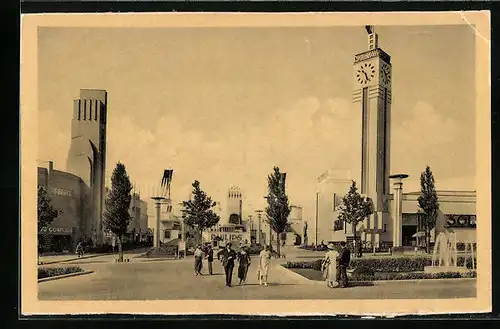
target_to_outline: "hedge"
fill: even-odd
[[[168,256],[171,257],[176,256],[178,251],[178,246],[176,245],[169,245],[165,244],[158,247],[156,247],[150,250],[143,255],[142,258],[147,258],[151,257],[156,258],[154,257],[159,257],[159,258]]]
[[[471,271],[469,272],[454,272],[432,273],[417,272],[401,273],[379,273],[367,274],[357,273],[353,272],[352,276],[350,278],[351,281],[373,281],[396,280],[407,280],[430,279],[435,279],[458,278],[476,278],[476,271]]]
[[[430,266],[432,262],[431,257],[427,256],[428,257],[411,257],[389,258],[365,258],[367,259],[359,258],[352,259],[349,268],[353,269],[358,268],[367,268],[372,270],[375,272],[395,272],[399,273],[404,272],[416,272],[423,271],[425,266]],[[321,269],[321,259],[310,261],[288,262],[285,265],[286,268],[309,268],[320,271]],[[462,267],[464,263],[465,257],[462,256],[457,259],[458,266]],[[467,258],[467,268],[472,268],[472,263],[470,258]]]
[[[42,279],[42,278],[58,276],[67,274],[74,273],[82,272],[84,270],[82,268],[74,266],[75,267],[64,267],[44,268],[38,268],[38,279]]]

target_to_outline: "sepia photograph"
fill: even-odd
[[[490,115],[489,12],[400,13],[190,14],[90,14],[24,15],[22,19],[21,75],[22,233],[22,312],[28,314],[134,313],[139,314],[410,314],[490,311],[491,305]]]

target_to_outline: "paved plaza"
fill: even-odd
[[[476,281],[472,279],[425,280],[409,282],[396,281],[378,282],[366,285],[357,285],[344,289],[327,289],[323,282],[309,281],[281,267],[278,260],[274,260],[270,273],[269,287],[258,286],[256,271],[257,260],[254,256],[249,272],[248,283],[243,286],[237,285],[236,268],[233,277],[233,287],[225,287],[223,269],[219,261],[214,262],[214,275],[194,276],[192,257],[180,260],[150,260],[132,257],[130,263],[114,263],[115,254],[88,259],[76,260],[66,264],[62,263],[52,266],[75,265],[95,272],[91,274],[38,283],[40,300],[163,300],[180,299],[215,300],[276,299],[362,299],[461,298],[472,298],[476,296]],[[202,272],[207,273],[206,261]]]

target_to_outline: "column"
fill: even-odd
[[[155,243],[154,247],[159,247],[160,245],[160,214],[161,204],[160,202],[156,202],[155,204],[156,212],[156,222]]]
[[[256,243],[259,244],[261,243],[261,216],[259,212],[258,219],[258,224],[256,238]]]
[[[394,187],[393,211],[392,215],[393,221],[393,247],[400,247],[402,244],[402,201],[403,179],[408,177],[408,175],[402,174],[398,174],[396,175],[392,175],[388,177],[394,179],[393,187]]]

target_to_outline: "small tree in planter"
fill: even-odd
[[[357,225],[364,220],[370,216],[373,212],[373,205],[371,200],[367,197],[362,196],[358,191],[354,180],[347,194],[342,198],[342,202],[339,209],[338,219],[344,222],[351,224],[354,237],[354,240],[356,240]]]
[[[132,197],[131,195],[132,185],[131,183],[125,167],[122,163],[118,162],[113,172],[111,180],[112,181],[111,190],[105,202],[105,206],[104,219],[103,223],[105,228],[110,231],[115,235],[118,244],[119,262],[123,262],[123,251],[122,247],[123,237],[127,231],[131,218],[129,211]]]
[[[202,240],[202,233],[204,230],[214,226],[219,222],[220,216],[211,209],[217,205],[201,188],[199,181],[195,180],[192,185],[193,189],[192,196],[193,196],[191,200],[183,201],[182,217],[186,225],[196,230]]]
[[[423,215],[419,217],[422,219],[425,232],[425,238],[426,252],[429,253],[430,251],[430,232],[435,226],[439,208],[439,204],[437,194],[435,189],[434,180],[433,174],[428,165],[423,173],[422,171],[420,178],[421,186],[421,193],[418,199],[419,210]]]

